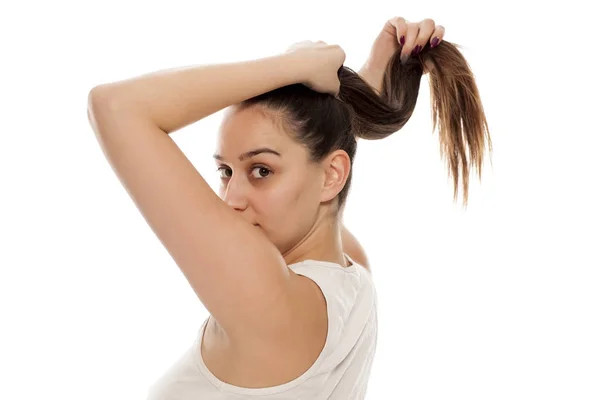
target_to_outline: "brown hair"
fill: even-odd
[[[439,125],[440,153],[446,156],[449,172],[453,178],[455,203],[458,195],[459,170],[462,174],[463,206],[467,206],[470,166],[474,165],[481,181],[481,171],[486,144],[491,153],[492,147],[485,115],[474,77],[469,65],[459,50],[459,46],[445,40],[432,50],[428,43],[419,55],[413,56],[403,65],[400,60],[400,50],[390,59],[384,75],[383,88],[380,95],[352,69],[342,66],[338,72],[341,86],[338,97],[314,91],[302,84],[285,86],[244,101],[240,106],[262,105],[269,111],[264,113],[290,134],[292,138],[307,149],[310,162],[318,163],[333,151],[340,149],[346,151],[353,165],[357,147],[356,137],[368,140],[382,139],[401,129],[411,117],[417,101],[421,79],[425,68],[430,78],[433,130]],[[352,179],[352,167],[345,185],[338,195],[338,213],[344,207]]]

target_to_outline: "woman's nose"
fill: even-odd
[[[247,206],[247,195],[246,190],[243,183],[239,182],[234,182],[232,178],[229,183],[226,189],[225,195],[223,199],[226,204],[235,209],[244,210]]]

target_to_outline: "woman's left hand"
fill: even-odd
[[[402,17],[395,17],[387,21],[380,33],[373,43],[368,59],[364,64],[363,69],[368,69],[372,73],[380,73],[382,77],[389,60],[398,49],[402,48],[401,55],[401,59],[404,64],[411,57],[420,53],[429,41],[431,48],[436,47],[443,39],[445,32],[445,28],[440,25],[435,25],[434,20],[428,18],[416,23],[410,23]]]

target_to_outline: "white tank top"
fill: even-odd
[[[195,340],[189,349],[149,388],[147,400],[239,400],[243,399],[296,400],[318,400],[322,399],[339,400],[355,400],[364,399],[366,392],[377,342],[377,297],[371,274],[363,267],[346,256],[352,265],[348,267],[343,267],[336,263],[313,260],[307,260],[287,266],[296,273],[308,277],[319,286],[327,302],[328,330],[325,346],[312,366],[299,377],[284,384],[263,388],[245,388],[232,385],[221,381],[212,374],[205,365],[201,356],[200,345],[208,317],[203,323]]]

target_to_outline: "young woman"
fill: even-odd
[[[399,130],[408,121],[416,103],[422,73],[430,74],[435,124],[439,115],[440,140],[454,178],[455,200],[460,167],[466,200],[470,163],[481,169],[487,126],[472,72],[456,46],[442,40],[445,29],[428,19],[412,24],[400,17],[387,21],[359,75],[343,65],[346,53],[338,46],[306,41],[293,45],[285,53],[252,61],[190,67],[159,72],[96,87],[90,92],[88,110],[90,121],[106,157],[143,216],[176,262],[210,315],[204,322],[192,347],[150,388],[149,399],[364,399],[377,341],[377,297],[364,252],[354,237],[342,226],[341,218],[351,182],[357,139],[382,139]],[[226,107],[214,157],[222,182],[216,194],[168,135]]]

